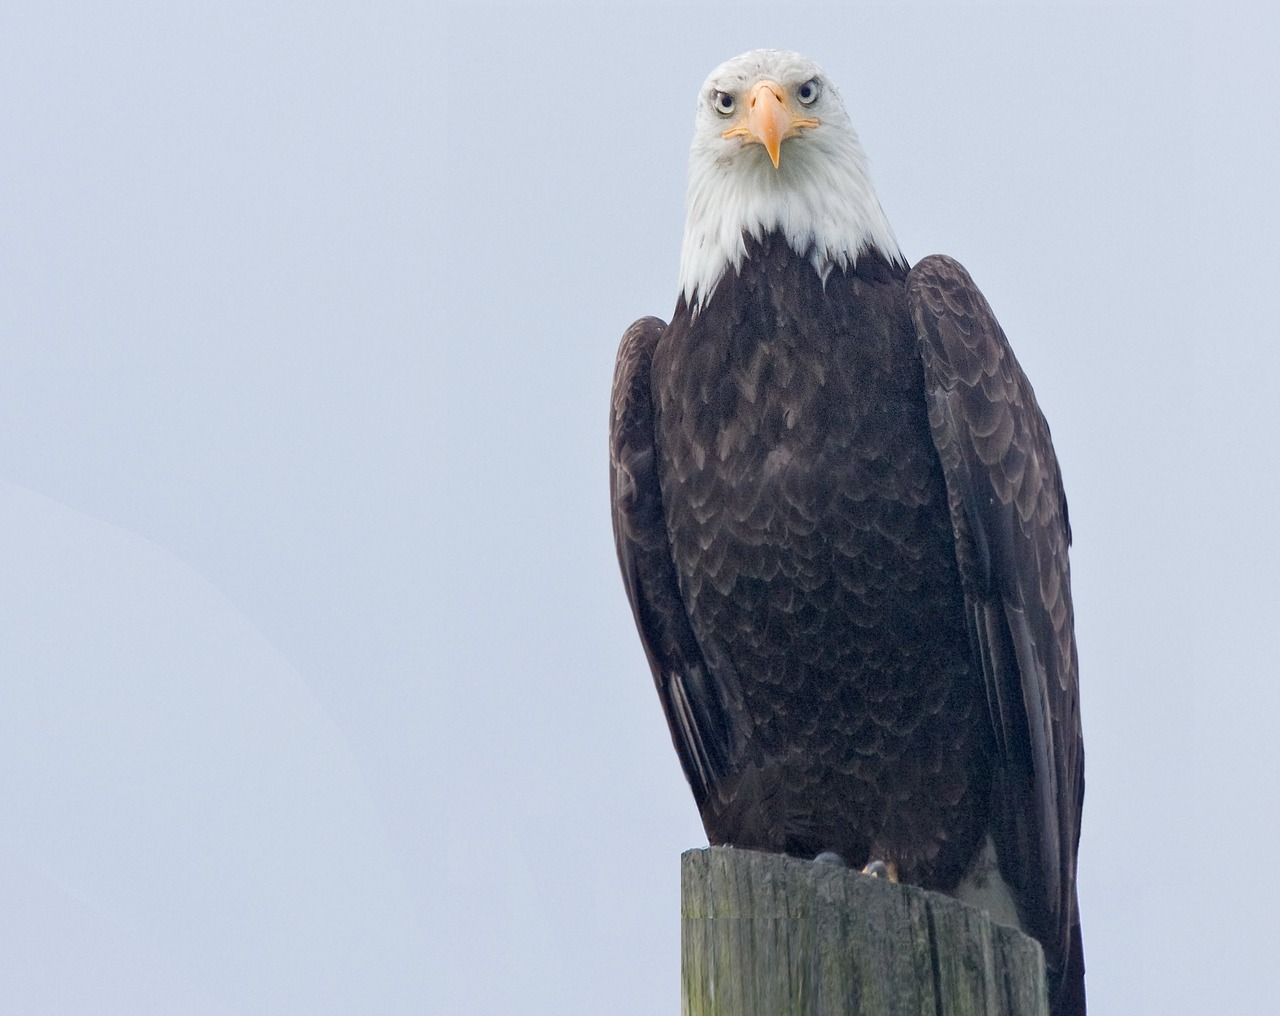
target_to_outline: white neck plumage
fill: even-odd
[[[863,252],[875,247],[890,261],[906,264],[870,181],[865,157],[854,131],[847,123],[831,123],[784,142],[779,168],[775,169],[762,145],[749,145],[727,153],[719,135],[698,133],[691,151],[685,228],[679,280],[679,293],[695,313],[706,302],[729,267],[739,270],[746,253],[744,233],[758,239],[772,231],[780,232],[795,252],[808,256],[824,281],[833,267],[849,268]]]

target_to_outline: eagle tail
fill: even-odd
[[[1081,927],[1078,919],[1072,924],[1067,960],[1052,1009],[1052,1016],[1086,1016],[1086,1007],[1084,977],[1085,971]]]

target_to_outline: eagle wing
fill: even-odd
[[[612,393],[610,432],[610,483],[615,544],[626,591],[678,754],[700,810],[718,792],[737,740],[726,703],[727,685],[713,676],[691,627],[673,563],[659,483],[651,383],[651,366],[655,348],[667,325],[658,318],[648,317],[636,321],[624,334],[617,357]]]
[[[1068,556],[1070,530],[1063,485],[1049,430],[1031,388],[990,308],[964,268],[949,257],[933,256],[923,259],[907,276],[908,300],[924,363],[930,428],[945,476],[972,640],[982,664],[992,724],[1003,765],[996,778],[993,827],[1002,876],[1015,889],[1027,929],[1044,942],[1053,981],[1076,980],[1082,973],[1075,889],[1076,858],[1084,787],[1082,744]]]

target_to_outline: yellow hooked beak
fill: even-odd
[[[817,120],[792,110],[781,85],[773,81],[765,80],[754,86],[748,96],[743,121],[721,133],[724,139],[743,138],[764,145],[775,168],[779,167],[782,141],[797,134],[802,128],[815,128],[820,124]]]

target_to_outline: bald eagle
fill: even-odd
[[[649,316],[634,323],[621,339],[613,387],[610,444],[613,526],[624,583],[675,746],[711,842],[811,858],[827,854],[973,903],[1037,938],[1044,947],[1054,1016],[1084,1014],[1083,956],[1076,896],[1076,863],[1084,783],[1068,553],[1070,530],[1061,477],[1045,418],[992,310],[960,263],[936,254],[908,267],[873,189],[862,149],[835,86],[815,64],[793,52],[753,51],[717,67],[698,94],[677,302],[670,324]]]

